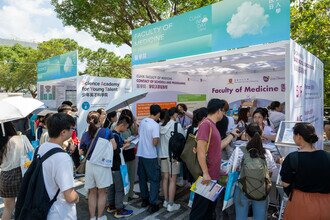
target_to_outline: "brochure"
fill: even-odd
[[[190,189],[191,191],[200,195],[212,201],[214,201],[217,199],[224,187],[216,183],[217,182],[212,180],[208,185],[206,185],[202,184],[203,177],[199,176],[199,177],[196,181],[191,187]]]

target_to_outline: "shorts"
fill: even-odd
[[[0,196],[3,198],[12,198],[17,197],[21,187],[22,180],[22,176],[21,167],[18,167],[8,171],[1,171],[0,176]]]
[[[90,189],[95,188],[95,187],[100,189],[109,187],[113,182],[112,172],[111,168],[108,168],[97,165],[91,163],[87,160],[86,164],[85,181],[85,187],[86,189]]]
[[[171,166],[170,158],[162,158],[160,159],[161,163],[161,172],[164,173],[169,173],[175,175],[179,174],[180,172],[180,162],[176,161],[177,160],[172,159],[172,169]]]

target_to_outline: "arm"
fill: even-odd
[[[157,146],[159,142],[159,138],[153,138],[153,145],[156,147]]]
[[[207,165],[206,160],[206,152],[207,142],[203,140],[198,140],[197,143],[197,155],[198,161],[203,173],[203,182],[204,184],[208,184],[211,180],[211,178],[209,174]]]
[[[79,201],[79,196],[76,191],[72,188],[69,189],[63,192],[64,197],[66,201],[66,202],[71,203],[78,203]]]
[[[110,141],[112,145],[114,150],[118,149],[117,148],[117,144],[114,138],[113,138],[111,139],[110,140]]]
[[[186,110],[185,115],[191,119],[193,119],[193,113],[189,111],[187,111]]]
[[[241,134],[237,133],[240,131],[238,129],[234,129],[231,133],[228,134],[226,138],[222,140],[221,145],[221,150],[225,149],[234,139],[235,138],[236,138]]]

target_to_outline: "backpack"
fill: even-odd
[[[245,147],[240,147],[244,154],[241,165],[240,179],[238,179],[238,185],[244,193],[247,198],[254,200],[260,201],[266,199],[270,191],[271,187],[271,180],[270,178],[266,160],[259,157],[255,158],[251,158],[249,151],[253,149],[253,148],[247,151]]]
[[[39,147],[35,151],[34,157],[30,166],[25,174],[23,178],[21,187],[18,195],[16,204],[15,209],[15,220],[46,220],[49,210],[55,201],[60,191],[59,189],[54,197],[55,198],[50,199],[46,190],[43,175],[42,163],[48,158],[54,154],[61,152],[65,152],[60,148],[54,148],[50,150],[45,154],[41,158],[38,153]]]
[[[179,133],[178,130],[178,123],[177,121],[174,125],[174,131],[171,132],[171,136],[169,140],[169,155],[171,163],[173,158],[174,159],[181,162],[182,161],[180,156],[181,156],[182,153],[185,145],[186,139],[183,134]]]

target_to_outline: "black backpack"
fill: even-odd
[[[15,209],[15,220],[46,220],[49,210],[55,201],[60,191],[59,189],[54,197],[55,198],[50,199],[45,186],[43,175],[42,163],[48,158],[54,154],[61,152],[65,152],[60,148],[54,148],[50,150],[45,154],[41,158],[38,153],[39,147],[35,151],[34,157],[30,166],[26,172],[23,178],[22,184],[18,195],[16,204]]]
[[[182,161],[181,156],[182,153],[185,145],[186,139],[183,134],[179,133],[178,130],[178,122],[176,122],[174,126],[174,131],[171,132],[171,136],[169,140],[169,155],[171,163],[173,158],[174,159],[181,162]]]

